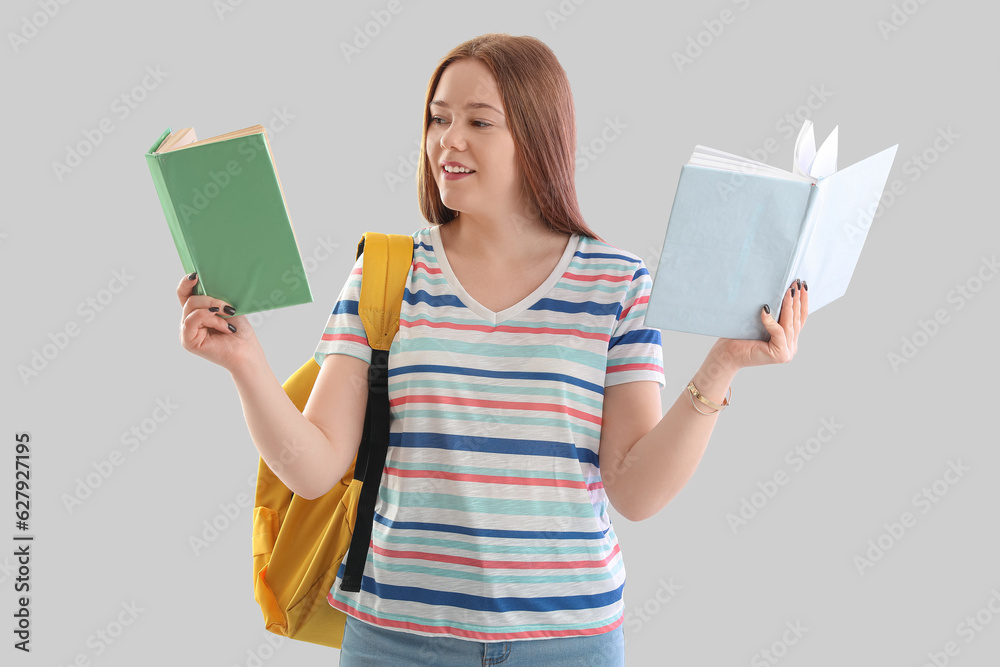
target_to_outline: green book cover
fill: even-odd
[[[215,297],[230,304],[242,315],[312,302],[313,299],[264,127],[255,126],[186,145],[182,133],[190,130],[189,142],[195,137],[189,127],[174,134],[180,138],[175,142],[168,127],[144,155],[185,274],[197,271],[199,280],[194,293]],[[172,145],[158,152],[164,143]]]

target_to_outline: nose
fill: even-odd
[[[443,130],[440,141],[441,149],[447,149],[452,148],[456,150],[464,150],[465,146],[465,139],[459,127],[456,123],[452,122]]]

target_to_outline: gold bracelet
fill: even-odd
[[[731,391],[731,385],[729,388],[722,404],[720,405],[710,400],[700,393],[692,381],[686,386],[690,393],[692,402],[695,408],[700,412],[707,415],[715,414],[730,405]],[[694,398],[708,406],[715,409],[715,412],[705,413],[694,402]]]
[[[698,407],[698,405],[693,396],[689,391],[688,394],[694,408],[703,415],[710,416],[719,412],[717,409],[711,412],[705,412]]]

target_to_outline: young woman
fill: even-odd
[[[582,220],[574,187],[576,131],[568,79],[551,50],[535,38],[490,33],[457,46],[438,65],[427,88],[422,159],[418,179],[421,212],[430,225],[413,232],[414,251],[397,334],[389,356],[390,442],[361,592],[346,593],[335,583],[327,600],[348,615],[340,665],[624,665],[623,606],[625,571],[607,504],[633,522],[651,517],[681,490],[698,465],[738,368],[791,360],[808,311],[807,286],[794,282],[784,296],[779,323],[761,309],[770,342],[720,339],[665,416],[661,414],[660,390],[664,385],[660,332],[642,325],[652,281],[641,259],[598,238]],[[357,310],[364,255],[355,264],[315,351],[321,370],[303,414],[286,397],[245,317],[220,318],[214,313],[232,308],[216,298],[191,295],[198,276],[185,277],[176,291],[183,308],[181,339],[184,348],[228,369],[234,378],[252,438],[264,459],[294,492],[307,498],[322,496],[342,477],[356,454],[363,428],[371,354]],[[298,454],[275,467],[287,446]]]

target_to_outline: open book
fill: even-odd
[[[198,271],[199,277],[194,293],[221,299],[235,307],[237,316],[311,302],[313,298],[303,265],[264,127],[257,125],[199,141],[192,127],[172,132],[168,127],[144,155],[185,274]]]
[[[838,171],[837,166],[837,127],[817,151],[811,121],[806,120],[796,140],[791,172],[759,162],[699,145],[681,172],[644,320],[648,327],[729,338],[766,340],[770,337],[759,318],[765,302],[777,321],[784,292],[796,277],[808,282],[810,314],[846,293],[892,164],[898,144]]]

